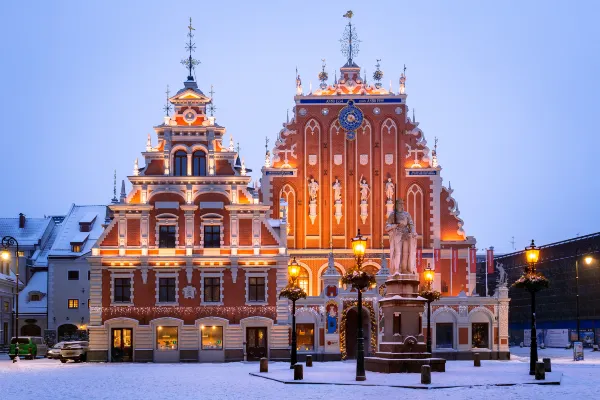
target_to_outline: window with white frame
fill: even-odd
[[[177,305],[179,298],[179,291],[178,272],[167,272],[157,271],[156,276],[156,303],[159,305]]]
[[[268,288],[268,274],[266,270],[259,271],[246,271],[246,304],[267,304]]]
[[[212,305],[223,304],[223,270],[217,270],[215,271],[201,271],[201,295],[202,303],[209,303],[205,305]]]
[[[215,213],[201,215],[201,224],[200,229],[201,233],[200,244],[203,248],[221,248],[224,244],[224,231],[223,216]]]
[[[176,215],[170,214],[161,214],[156,217],[156,233],[155,241],[158,248],[167,249],[171,249],[175,248],[179,245],[178,234],[179,236],[178,218]]]

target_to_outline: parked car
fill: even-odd
[[[48,350],[43,338],[41,337],[24,336],[19,338],[13,337],[11,340],[9,351],[9,356],[11,360],[15,358],[16,354],[16,348],[18,343],[19,352],[18,353],[20,357],[25,357],[30,359],[34,359],[38,356],[45,357]]]
[[[61,351],[61,350],[64,346],[66,342],[59,342],[49,349],[47,353],[47,358],[52,359],[60,359]]]
[[[71,342],[65,342],[63,347],[60,351],[60,359],[62,363],[66,363],[69,360],[73,360],[76,362],[86,361],[87,357],[87,353],[89,348],[89,342],[85,341],[75,341]]]

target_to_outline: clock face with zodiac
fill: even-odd
[[[349,100],[346,106],[340,110],[338,117],[339,122],[342,128],[347,131],[346,135],[348,140],[354,140],[356,137],[356,130],[362,125],[364,118],[363,112],[359,108],[354,105],[354,101]]]

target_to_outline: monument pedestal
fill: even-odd
[[[382,340],[379,344],[379,350],[374,357],[365,357],[365,369],[368,371],[388,373],[421,373],[421,365],[430,365],[433,372],[445,372],[446,359],[432,358],[432,354],[427,352],[423,334],[421,330],[423,312],[426,300],[418,296],[419,278],[416,274],[397,274],[386,280],[386,295],[379,303],[383,313],[384,319],[383,335]]]

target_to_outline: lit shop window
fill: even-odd
[[[178,348],[178,327],[158,326],[156,332],[156,349],[160,351],[177,350]]]
[[[472,347],[483,348],[489,348],[489,332],[488,323],[472,323]]]
[[[223,326],[202,326],[201,329],[202,338],[201,340],[202,346],[202,350],[223,350]]]
[[[313,350],[314,346],[314,324],[296,324],[297,342],[297,350],[302,351],[308,351]]]
[[[68,299],[68,309],[78,309],[79,307],[79,300],[77,299]]]

